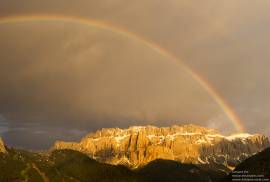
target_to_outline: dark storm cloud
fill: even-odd
[[[1,134],[1,135],[5,140],[5,141],[9,146],[19,148],[25,149],[40,150],[48,149],[53,145],[56,140],[77,141],[78,141],[85,135],[90,131],[82,130],[78,130],[69,128],[61,127],[48,127],[47,125],[37,124],[31,124],[17,123],[15,127],[10,127],[8,131]]]
[[[232,126],[226,117],[203,90],[183,72],[168,60],[140,44],[103,31],[81,27],[76,29],[72,24],[64,28],[55,24],[39,25],[30,23],[26,25],[19,24],[7,26],[0,25],[1,36],[0,49],[2,58],[0,72],[1,80],[0,111],[10,122],[17,123],[38,121],[44,123],[60,124],[66,122],[73,127],[86,127],[93,129],[101,127],[127,126],[131,124],[140,124],[149,123],[161,125],[188,120],[202,124],[232,131]],[[0,5],[0,16],[20,14],[61,14],[81,16],[107,21],[120,26],[153,40],[174,53],[187,64],[209,80],[218,91],[233,107],[241,117],[250,132],[262,132],[268,134],[270,101],[268,95],[270,88],[268,77],[270,39],[268,35],[269,29],[269,8],[270,2],[264,1],[227,0],[222,1],[208,0],[199,2],[194,0],[170,0],[165,2],[161,0],[135,1],[128,2],[123,0],[109,1],[91,1],[81,0],[68,2],[63,0],[55,1],[45,1],[27,0],[22,4],[20,0],[6,1],[1,0]]]
[[[75,25],[49,23],[45,25],[41,23],[16,24],[2,25],[1,41],[1,50],[4,58],[1,62],[2,69],[0,82],[2,86],[1,93],[1,112],[8,120],[16,122],[45,122],[54,124],[65,123],[78,123],[78,128],[83,123],[93,128],[111,126],[127,126],[133,120],[152,123],[164,121],[171,122],[188,118],[195,121],[208,120],[211,115],[221,111],[207,93],[178,65],[156,52],[148,48],[140,42],[109,32],[87,27],[81,28],[71,28]],[[32,36],[25,38],[25,34]],[[196,115],[191,111],[196,110]]]

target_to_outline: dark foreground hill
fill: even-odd
[[[15,181],[44,182],[59,182],[63,181],[70,182],[124,182],[148,182],[165,181],[169,182],[180,181],[191,181],[195,182],[206,181],[215,181],[223,176],[212,171],[210,172],[192,164],[182,164],[174,161],[160,160],[153,161],[142,168],[135,170],[131,170],[123,166],[116,166],[100,163],[79,152],[70,150],[56,150],[49,154],[43,154],[31,153],[26,151],[11,149],[7,149],[7,153],[0,153],[0,181],[11,182]]]
[[[205,169],[192,164],[182,164],[178,162],[170,160],[164,160],[158,159],[149,163],[145,166],[137,170],[138,175],[143,177],[144,181],[155,182],[186,182],[193,181],[195,182],[218,181],[223,178],[225,174],[223,173],[211,170],[209,168],[205,168]]]
[[[268,148],[263,151],[258,153],[251,157],[245,160],[237,166],[233,172],[228,175],[225,181],[231,181],[237,179],[241,178],[252,181],[253,178],[253,181],[270,181],[270,148]]]
[[[79,152],[74,151],[70,150],[64,150],[54,151],[49,155],[36,154],[24,151],[19,150],[9,149],[7,154],[0,154],[0,181],[6,182],[21,181],[30,181],[37,182],[42,181],[46,182],[51,181],[59,182],[63,181],[70,182],[87,181],[106,182],[115,181],[119,182],[123,181],[128,181],[132,182],[139,181],[133,172],[124,167],[120,166],[116,166],[105,164],[100,163],[94,160]]]

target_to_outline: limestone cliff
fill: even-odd
[[[182,126],[162,127],[161,128],[150,126],[136,126],[125,129],[113,128],[100,130],[94,133],[91,133],[85,137],[78,143],[70,142],[57,141],[52,149],[71,149],[80,151],[101,162],[104,162],[112,164],[122,164],[131,167],[138,167],[158,158],[174,160],[185,163],[202,164],[221,164],[227,167],[234,167],[246,158],[262,150],[270,145],[269,140],[265,135],[257,135],[241,134],[229,136],[223,136],[216,131],[215,130],[193,125],[186,125]]]
[[[7,152],[5,146],[4,142],[3,141],[1,137],[0,139],[0,153],[6,153]]]

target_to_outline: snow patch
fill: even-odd
[[[206,164],[205,160],[204,162],[200,157],[198,157],[198,161],[202,164]]]
[[[125,135],[121,136],[117,136],[113,138],[117,141],[115,142],[119,142],[125,138],[129,136],[130,135]]]
[[[237,134],[229,136],[228,136],[225,138],[229,140],[242,139],[246,139],[250,137],[251,136],[253,136],[247,133],[240,133],[242,134]]]
[[[209,143],[207,141],[200,139],[195,142],[198,144]]]

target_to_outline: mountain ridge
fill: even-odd
[[[27,181],[44,182],[49,181],[56,182],[60,181],[73,182],[125,182],[129,181],[132,182],[149,182],[166,181],[170,182],[181,181],[190,181],[199,182],[216,181],[225,177],[226,173],[220,173],[191,164],[184,164],[174,161],[165,160],[159,159],[151,162],[142,168],[137,168],[136,170],[132,170],[124,166],[118,165],[113,165],[101,163],[80,152],[66,149],[64,150],[55,150],[45,154],[31,152],[9,148],[7,146],[7,153],[0,153],[0,181],[10,182],[21,181]]]
[[[174,160],[182,163],[203,164],[215,165],[216,164],[221,164],[231,169],[248,157],[270,146],[269,140],[266,136],[259,134],[250,135],[246,133],[227,136],[223,136],[216,130],[194,125],[184,125],[180,126],[176,125],[169,127],[157,127],[147,125],[149,126],[133,126],[126,129],[114,128],[102,129],[92,133],[90,133],[83,137],[80,142],[70,142],[56,141],[52,149],[70,149],[79,151],[99,161],[115,165],[119,164],[134,168],[145,165],[153,160],[158,159]]]
[[[63,181],[132,181],[136,182],[143,181],[216,181],[231,181],[231,174],[234,172],[229,167],[236,165],[235,170],[247,170],[252,172],[253,168],[256,169],[254,174],[263,174],[269,178],[269,148],[261,152],[256,152],[269,146],[269,139],[263,135],[240,134],[228,136],[223,136],[215,130],[193,125],[185,125],[159,128],[152,126],[141,126],[131,127],[127,129],[119,129],[115,128],[98,130],[99,131],[86,135],[79,143],[73,142],[64,142],[59,144],[63,149],[53,146],[51,150],[42,153],[32,152],[10,148],[0,139],[0,181]],[[92,149],[94,140],[98,147],[106,147],[110,149],[106,151],[95,151],[96,156],[92,157],[88,150]],[[118,161],[123,159],[123,155],[126,162],[142,162],[134,166],[124,165]],[[179,156],[174,145],[179,145],[183,153]],[[120,158],[114,157],[121,151],[112,149],[125,149]],[[201,159],[190,160],[199,154]],[[243,151],[246,152],[242,159],[239,154]],[[220,158],[227,155],[227,158],[222,162]],[[180,158],[184,156],[191,156],[191,158]],[[193,146],[195,151],[191,151]],[[254,163],[255,167],[251,167]]]

